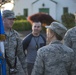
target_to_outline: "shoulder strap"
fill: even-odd
[[[14,66],[16,69],[17,57],[17,53],[18,43],[18,39],[16,37],[17,44],[15,52],[15,61]]]
[[[33,36],[31,32],[30,34],[26,36],[22,43],[23,45],[23,49],[25,52],[25,49],[27,49],[31,40],[32,36]]]

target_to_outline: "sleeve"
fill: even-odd
[[[28,40],[27,37],[22,41],[23,49],[24,52],[26,50],[28,45],[27,40]]]
[[[23,39],[22,43],[23,47],[23,51],[25,51],[27,48],[31,40],[32,36],[31,32],[30,34],[29,34]]]
[[[24,72],[27,73],[27,66],[25,58],[26,58],[24,52],[23,51],[23,47],[21,41],[21,39],[19,38],[17,39],[18,45],[17,54],[20,61],[23,69],[24,69]],[[26,75],[27,75],[28,74],[26,74]]]
[[[65,34],[63,41],[64,39],[63,43],[64,41],[64,44],[71,48],[72,44],[71,39],[70,33],[71,34],[69,31]]]
[[[74,53],[71,53],[72,57],[72,62],[71,66],[70,75],[76,75],[76,62]]]
[[[31,75],[43,75],[44,71],[44,63],[42,53],[41,54],[40,50],[38,50],[36,59],[33,70]]]

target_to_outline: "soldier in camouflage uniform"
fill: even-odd
[[[65,33],[67,29],[66,30],[66,26],[65,28],[61,23],[56,22],[52,22],[50,26],[46,26],[47,30],[47,41],[49,41],[49,44],[39,49],[37,53],[37,56],[33,70],[31,75],[76,75],[76,73],[74,73],[76,70],[75,66],[74,65],[74,54],[73,50],[65,45],[62,44],[61,41],[62,40]]]
[[[64,37],[64,44],[65,44],[74,50],[75,56],[75,63],[76,61],[76,26],[72,28],[67,31]],[[76,67],[76,64],[75,65]]]
[[[73,49],[76,54],[76,26],[72,28],[67,31],[64,37],[64,43],[68,46]]]
[[[7,75],[22,75],[20,74],[25,75],[27,75],[27,73],[26,70],[27,72],[26,65],[25,56],[23,52],[23,49],[20,37],[17,31],[13,30],[12,27],[14,22],[15,16],[13,12],[13,11],[8,10],[4,10],[2,13],[3,20],[5,31],[6,40],[4,41],[5,49],[5,55],[7,64],[6,65]]]

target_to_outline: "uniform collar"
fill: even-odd
[[[62,44],[61,41],[57,40],[55,40],[49,43],[50,44]]]
[[[10,35],[15,34],[13,33],[14,31],[12,28],[9,32],[5,32],[6,37],[7,36],[12,36]]]

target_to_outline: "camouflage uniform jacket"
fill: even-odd
[[[31,75],[76,75],[76,74],[74,74],[75,69],[73,65],[74,63],[73,64],[74,57],[74,53],[72,49],[64,45],[59,41],[57,40],[58,41],[54,41],[48,45],[43,47],[38,50],[37,55],[37,56],[33,70]]]
[[[4,43],[5,44],[5,50],[6,52],[5,53],[6,53],[6,55],[7,55],[8,59],[11,64],[11,66],[14,66],[14,63],[15,63],[15,51],[16,51],[16,46],[19,46],[17,47],[17,63],[16,63],[16,67],[18,71],[17,74],[14,74],[14,75],[21,75],[22,74],[22,75],[25,75],[26,72],[26,61],[25,61],[25,56],[23,52],[22,43],[21,43],[21,40],[18,33],[15,30],[12,29],[9,33],[9,34],[5,33],[6,36],[6,39]],[[9,66],[8,65],[6,65],[8,67],[6,68],[7,69],[7,75],[9,75],[8,71],[9,72]],[[24,68],[22,69],[22,68]],[[21,66],[22,65],[22,66]],[[24,69],[24,70],[23,70]],[[24,72],[25,72],[25,73]]]
[[[65,44],[74,50],[75,54],[76,57],[76,27],[72,27],[74,28],[69,29],[66,33],[64,37],[64,44]]]

